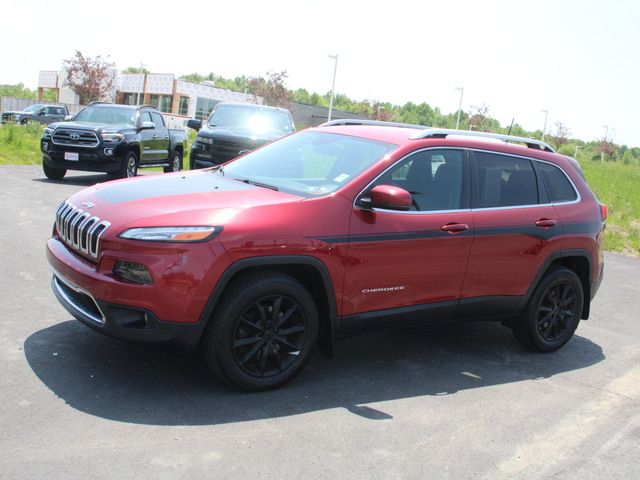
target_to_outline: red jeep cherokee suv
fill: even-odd
[[[317,342],[330,346],[333,338],[363,329],[465,319],[497,319],[510,326],[517,340],[530,349],[547,352],[561,348],[572,336],[581,318],[585,320],[603,273],[602,238],[606,211],[588,187],[575,160],[558,154],[541,141],[518,137],[375,122],[335,121],[285,137],[226,164],[211,169],[110,182],[85,189],[66,200],[57,211],[53,236],[47,243],[53,290],[59,301],[77,319],[97,331],[118,338],[150,342],[173,342],[189,348],[201,345],[207,365],[220,379],[246,390],[262,390],[282,384],[301,370]]]

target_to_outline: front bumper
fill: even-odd
[[[184,275],[163,276],[157,272],[175,271],[176,259],[184,258],[184,252],[169,251],[165,254],[135,255],[124,252],[103,252],[97,264],[93,264],[69,249],[60,239],[53,237],[47,241],[47,257],[53,271],[51,286],[55,295],[64,308],[77,319],[94,330],[109,336],[126,340],[151,343],[171,343],[188,350],[197,346],[208,319],[203,318],[204,309],[218,274],[216,265],[209,269],[208,276],[202,277],[197,275],[193,268],[183,262]],[[150,266],[155,281],[154,285],[141,285],[124,282],[113,275],[113,265],[116,258],[142,262]],[[222,255],[222,246],[216,243],[208,246],[204,243],[195,247],[206,249],[213,254]],[[195,251],[192,264],[202,272],[202,252]],[[186,279],[193,279],[189,286]]]
[[[43,162],[50,167],[60,169],[110,173],[116,173],[120,171],[125,155],[125,148],[121,145],[107,146],[103,145],[93,148],[63,147],[53,144],[50,140],[43,138],[40,145],[43,156]],[[78,161],[65,160],[65,152],[78,153]],[[111,155],[106,154],[106,150],[111,150]]]

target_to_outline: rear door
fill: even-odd
[[[346,271],[343,314],[370,317],[365,321],[375,321],[376,313],[406,313],[410,311],[421,312],[437,308],[437,318],[445,318],[453,311],[458,300],[465,272],[468,255],[472,240],[473,221],[469,206],[469,172],[466,152],[461,149],[426,149],[409,155],[395,164],[370,185],[360,196],[366,196],[375,185],[394,185],[409,191],[413,198],[413,210],[404,212],[391,210],[354,208],[351,221]],[[349,331],[352,319],[346,318],[343,327]],[[390,320],[401,322],[403,318],[393,315]]]
[[[161,114],[152,110],[151,115],[152,120],[156,127],[153,138],[154,142],[154,158],[158,161],[163,161],[169,158],[170,141],[168,129]]]
[[[527,292],[549,251],[551,242],[560,233],[556,211],[546,197],[546,193],[529,158],[482,151],[471,151],[474,192],[472,200],[475,235],[469,258],[469,264],[462,291],[463,300],[484,298],[491,303],[491,299],[497,300],[496,304],[508,309],[510,302],[496,297],[510,297],[517,304],[516,296],[522,296]],[[492,311],[497,314],[502,312]]]
[[[155,152],[157,135],[155,129],[143,129],[139,132],[141,144],[141,156],[140,163],[155,163],[157,157]],[[141,127],[145,121],[153,123],[150,112],[146,110],[140,113],[139,120],[139,126]]]

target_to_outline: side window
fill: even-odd
[[[538,162],[537,165],[538,170],[541,174],[543,181],[551,202],[557,203],[573,201],[577,199],[577,195],[573,187],[567,177],[558,167],[546,163]]]
[[[164,120],[162,116],[159,113],[155,112],[151,112],[151,114],[152,120],[156,127],[156,128],[161,129],[165,128]]]
[[[413,200],[413,210],[424,211],[435,211],[460,209],[462,204],[463,160],[463,152],[459,150],[425,150],[411,155],[396,165],[376,180],[373,186],[383,184],[397,186],[411,192]]]
[[[481,152],[474,152],[475,166],[477,174],[477,199],[475,208],[486,208],[531,205],[539,203],[537,180],[531,161],[526,159],[491,153]]]
[[[144,122],[151,122],[152,120],[149,112],[147,111],[145,111],[140,113],[139,122],[140,127]]]

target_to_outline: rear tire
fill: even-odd
[[[275,388],[287,382],[300,372],[310,357],[317,340],[319,320],[316,306],[312,297],[303,285],[289,276],[276,272],[265,272],[242,277],[231,284],[224,294],[224,300],[216,309],[203,336],[202,350],[208,367],[221,380],[247,391],[260,391]]]
[[[48,179],[55,180],[61,180],[65,175],[67,171],[66,169],[61,169],[48,166],[44,161],[42,165],[44,174]]]
[[[512,330],[516,339],[527,349],[540,352],[552,352],[559,349],[571,339],[580,321],[583,305],[584,295],[581,281],[577,275],[569,269],[560,267],[551,271],[544,276],[536,288],[521,316],[513,321]]]
[[[171,157],[170,164],[168,167],[164,167],[164,173],[170,173],[177,172],[181,171],[183,167],[182,164],[182,153],[179,151],[175,151]]]

